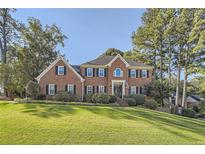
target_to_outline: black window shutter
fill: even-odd
[[[93,95],[95,92],[95,86],[93,86]]]
[[[49,88],[47,84],[46,86],[46,93],[48,96],[48,89],[49,91],[48,87]]]
[[[65,85],[65,91],[68,91],[68,87],[69,86]]]
[[[87,86],[84,86],[84,94],[87,94]]]
[[[66,66],[64,66],[64,75],[66,75]]]
[[[99,75],[99,70],[100,69],[96,68],[96,77],[100,76]]]
[[[95,68],[93,68],[93,77],[95,77]]]
[[[142,70],[138,70],[140,71],[140,78],[142,78]]]
[[[107,88],[108,87],[104,86],[104,93],[107,93]]]
[[[85,68],[85,76],[87,76],[87,68]]]
[[[136,85],[136,94],[138,94],[138,87]]]
[[[128,77],[131,77],[131,71],[132,70],[128,69]]]
[[[138,70],[136,70],[136,78],[138,78]]]
[[[104,71],[104,77],[108,76],[107,75],[107,68],[105,68]]]
[[[55,85],[55,95],[57,92],[57,85]]]
[[[131,86],[129,86],[129,94],[131,94]]]
[[[140,94],[142,94],[142,87],[140,87]]]
[[[76,94],[76,85],[74,85],[74,94]]]
[[[147,70],[147,78],[149,78],[149,70]]]
[[[58,66],[56,66],[55,69],[55,74],[58,75]]]
[[[99,91],[99,86],[96,86],[96,93],[100,92]]]

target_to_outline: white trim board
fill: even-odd
[[[116,60],[118,59],[116,58],[120,58],[126,66],[127,67],[129,67],[130,66],[124,58],[119,54],[118,54],[107,64],[110,68],[111,66],[111,64]]]
[[[126,80],[111,80],[112,82],[112,95],[114,95],[114,83],[119,82],[117,83],[122,83],[122,99],[125,94],[125,86]]]
[[[37,78],[36,76],[36,80],[39,82],[42,77],[54,66],[55,66],[56,63],[61,60],[73,71],[80,79],[82,83],[83,81],[84,83],[84,79],[80,76],[78,72],[76,72],[76,71],[65,59],[61,56],[59,56],[56,60],[49,65]]]

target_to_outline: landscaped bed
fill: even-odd
[[[0,144],[205,144],[205,122],[200,120],[174,115],[137,107],[125,107],[99,106],[69,105],[47,104],[26,104],[10,103],[7,101],[0,101]]]

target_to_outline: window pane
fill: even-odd
[[[147,70],[142,70],[142,77],[147,77]]]
[[[74,93],[74,86],[72,85],[68,85],[68,92],[72,94]]]
[[[49,95],[54,95],[55,93],[55,85],[53,84],[49,84]]]
[[[99,86],[99,93],[104,93],[104,86]]]
[[[58,75],[64,75],[64,66],[58,66]]]
[[[105,69],[101,68],[99,70],[99,77],[104,77],[104,70]]]
[[[132,68],[131,73],[131,77],[134,77],[135,79],[136,75],[136,70],[133,70]]]
[[[136,94],[136,87],[135,86],[131,86],[131,94]]]
[[[115,77],[122,77],[122,70],[120,68],[116,68],[114,72]]]
[[[91,86],[87,86],[87,94],[92,94],[93,92],[93,87]]]
[[[92,77],[93,75],[93,68],[88,68],[87,71],[87,75],[88,77]]]

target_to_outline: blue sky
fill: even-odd
[[[61,53],[65,54],[67,58],[71,64],[80,64],[93,59],[104,52],[108,48],[116,48],[125,51],[131,49],[132,47],[131,35],[141,23],[140,17],[145,9],[17,9],[17,11],[13,14],[16,19],[25,23],[28,17],[31,16],[39,19],[43,25],[47,24],[50,25],[54,23],[63,30],[61,31],[69,38],[65,42],[65,47],[60,49]]]

